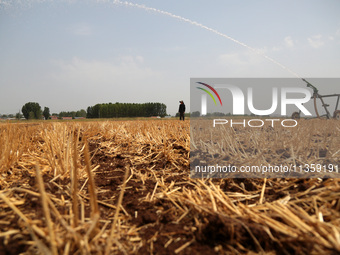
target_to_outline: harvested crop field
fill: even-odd
[[[0,254],[197,254],[338,254],[340,250],[340,179],[257,178],[189,179],[190,131],[189,123],[175,120],[132,120],[128,121],[8,123],[0,123]],[[330,139],[339,139],[340,124],[330,120],[315,120],[313,125],[327,128],[328,134],[318,136],[319,149],[306,154],[310,160],[320,160],[320,150],[328,149],[323,159],[339,165],[340,161],[339,140],[333,140],[329,143]],[[282,148],[276,148],[287,160],[291,157],[282,141]],[[311,124],[307,121],[301,121],[300,126]],[[243,151],[251,156],[255,150]],[[250,138],[244,137],[243,146]],[[283,159],[275,154],[272,158]]]

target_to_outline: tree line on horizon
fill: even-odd
[[[97,104],[93,106],[89,106],[87,109],[87,118],[108,118],[131,117],[145,117],[158,116],[163,117],[167,115],[166,110],[166,104],[156,102],[156,103],[116,103],[107,103]]]
[[[115,103],[107,103],[97,104],[93,106],[89,106],[86,111],[82,109],[78,111],[63,111],[58,114],[53,112],[52,116],[55,116],[59,118],[66,117],[70,117],[74,118],[78,117],[95,118],[108,118],[131,117],[145,117],[158,116],[163,117],[167,115],[166,110],[166,105],[162,103]],[[21,110],[22,114],[17,113],[15,118],[20,119],[22,115],[26,119],[43,119],[41,118],[49,119],[51,115],[49,107],[44,107],[44,110],[42,110],[40,105],[36,102],[29,102],[23,105]]]

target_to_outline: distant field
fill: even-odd
[[[28,254],[114,254],[250,254],[254,253],[285,254],[336,254],[340,252],[340,179],[255,178],[189,179],[190,163],[190,121],[147,119],[113,120],[40,121],[36,122],[0,123],[0,254],[18,254],[24,252]],[[287,134],[284,129],[268,130],[263,133],[247,130],[228,130],[222,154],[229,157],[228,161],[234,164],[242,164],[246,161],[250,164],[269,159],[274,164],[291,160],[312,162],[327,161],[340,165],[340,123],[332,120],[301,120],[297,131]],[[209,142],[209,133],[202,130],[201,139],[194,142],[203,146]],[[194,154],[200,160],[209,160],[209,155]]]
[[[155,119],[160,120],[179,119],[176,117],[163,118],[147,117],[121,117],[117,118],[92,118],[74,119],[70,120],[66,119],[65,120],[61,119],[53,120],[52,119],[46,120],[37,120],[33,119],[31,120],[21,119],[22,120],[13,119],[9,120],[5,119],[0,119],[0,123],[19,123],[38,122],[56,122],[81,121],[79,122],[86,121],[91,121],[89,122],[98,121],[115,121],[134,120],[153,120]]]

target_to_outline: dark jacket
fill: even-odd
[[[179,113],[184,113],[185,111],[185,104],[183,103],[182,105],[182,102],[179,106]]]

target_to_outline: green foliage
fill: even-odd
[[[193,112],[191,113],[191,117],[199,117],[200,116],[200,112],[198,111]]]
[[[43,115],[45,119],[46,120],[50,118],[50,111],[48,107],[44,107]]]
[[[41,107],[40,107],[39,103],[33,102],[28,102],[23,106],[21,110],[23,114],[26,119],[40,119],[42,115]]]
[[[107,118],[130,117],[144,117],[159,116],[163,117],[167,115],[166,112],[166,105],[161,103],[145,103],[141,104],[133,103],[118,103],[111,104],[113,103],[98,104],[91,106],[87,107],[87,118]]]
[[[60,112],[58,116],[60,117],[58,118],[67,117],[72,117],[73,119],[77,117],[83,117],[85,118],[87,113],[86,112],[84,109],[82,109],[78,111],[67,111],[69,112],[64,111]]]
[[[59,113],[59,118],[66,117],[70,117],[75,118],[76,113],[75,111],[71,111],[65,112],[67,111],[63,111]]]
[[[22,115],[19,111],[17,114],[16,112],[15,118],[19,120],[22,118]]]
[[[85,118],[87,114],[85,110],[84,109],[80,109],[82,110],[76,112],[76,117],[84,117]]]
[[[28,119],[32,120],[30,119],[36,119],[35,116],[34,112],[30,111],[32,112],[29,112],[29,113]]]

